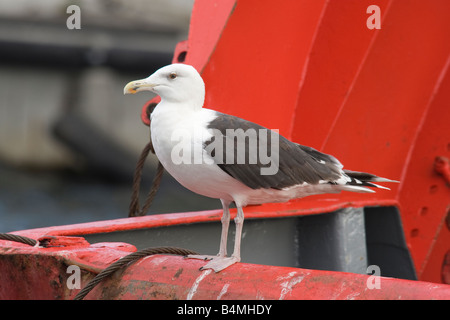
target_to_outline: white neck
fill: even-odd
[[[160,95],[161,99],[161,104],[168,105],[178,105],[179,109],[185,107],[194,110],[200,110],[203,106],[205,98],[205,89],[204,85],[199,87],[198,86],[191,89],[189,88],[183,88],[183,90],[178,91],[176,95],[172,95],[168,97],[163,94]]]

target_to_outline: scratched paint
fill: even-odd
[[[208,275],[213,271],[210,269],[208,269],[201,273],[201,274],[194,282],[193,286],[191,287],[187,296],[187,300],[192,300],[192,298],[195,294],[201,281]]]
[[[228,283],[224,285],[221,290],[218,296],[217,295],[217,300],[220,300],[222,296],[226,293],[230,284]]]
[[[306,274],[298,275],[300,276],[296,276],[294,275],[298,272],[291,272],[286,276],[282,276],[277,278],[277,280],[287,280],[280,283],[280,285],[282,289],[280,295],[279,300],[283,300],[286,296],[287,294],[291,294],[294,286],[299,283],[305,278]]]

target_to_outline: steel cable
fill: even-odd
[[[12,234],[6,233],[0,233],[0,240],[4,240],[18,242],[26,244],[31,246],[35,246],[37,242],[35,239],[33,239],[26,237]]]
[[[75,296],[74,300],[81,300],[99,283],[105,278],[109,276],[121,268],[130,264],[142,258],[150,255],[161,254],[168,254],[181,255],[185,256],[191,254],[199,254],[194,251],[175,247],[151,247],[130,254],[116,261],[106,268],[96,276]]]

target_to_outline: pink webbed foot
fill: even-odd
[[[200,268],[201,272],[202,270],[211,269],[215,271],[215,272],[219,272],[240,261],[240,258],[238,257],[233,256],[229,257],[223,257],[217,256],[212,259],[204,266]]]
[[[213,259],[218,256],[210,255],[188,255],[184,258],[189,259],[194,259],[208,261]]]

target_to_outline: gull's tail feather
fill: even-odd
[[[389,190],[391,190],[388,188],[371,182],[386,182],[399,183],[399,181],[389,179],[380,177],[369,173],[346,170],[345,169],[343,170],[346,175],[352,179],[347,184],[347,185],[358,186],[362,186],[378,188]]]

